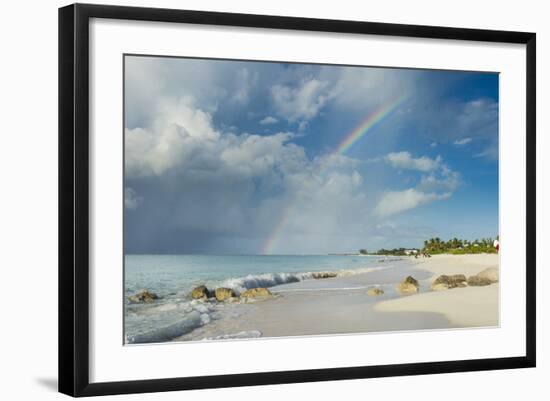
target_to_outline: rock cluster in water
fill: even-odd
[[[214,294],[217,301],[222,302],[230,299],[236,297],[235,293],[232,289],[228,288],[220,287],[215,290]]]
[[[237,295],[233,289],[224,287],[217,288],[213,291],[210,291],[205,285],[201,285],[194,288],[191,293],[191,298],[199,300],[204,300],[212,298],[219,302],[235,302],[240,299],[245,301],[256,298],[265,298],[274,295],[266,288],[260,287],[248,289]]]
[[[334,272],[316,272],[311,274],[314,279],[322,279],[333,278],[337,276],[338,275]]]
[[[249,289],[241,293],[240,296],[242,298],[255,298],[268,297],[272,295],[272,293],[266,288],[252,288],[254,289]]]
[[[128,297],[128,300],[132,303],[152,303],[159,298],[157,294],[150,292],[147,290],[142,290],[137,293]]]
[[[191,297],[194,299],[206,299],[209,297],[209,293],[207,287],[204,285],[202,285],[197,287],[192,290]]]

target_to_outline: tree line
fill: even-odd
[[[376,252],[370,253],[365,249],[360,249],[359,253],[363,255],[387,255],[404,256],[410,253],[411,250],[416,250],[418,254],[439,254],[443,253],[458,254],[496,253],[498,253],[494,246],[494,238],[484,238],[472,240],[459,239],[455,237],[446,241],[438,237],[434,237],[424,241],[424,246],[422,249],[414,248],[404,248],[402,247],[390,249],[380,249]],[[497,235],[496,240],[500,239]]]
[[[481,253],[498,253],[494,246],[494,238],[485,238],[472,240],[467,240],[455,238],[450,239],[447,241],[441,240],[438,236],[424,241],[424,247],[421,251],[431,254],[447,253],[456,254]],[[495,238],[498,240],[498,236]]]

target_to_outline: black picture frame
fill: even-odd
[[[59,9],[59,272],[59,391],[72,396],[87,396],[228,387],[396,376],[535,367],[536,362],[536,270],[536,182],[535,178],[536,152],[536,33],[440,27],[243,14],[98,5],[74,4]],[[526,205],[526,276],[526,351],[525,356],[515,357],[388,365],[222,375],[95,383],[89,382],[89,178],[89,70],[89,23],[91,18],[168,22],[179,23],[344,33],[524,44],[526,48]]]

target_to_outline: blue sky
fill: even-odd
[[[394,247],[418,247],[429,237],[473,239],[498,235],[498,74],[423,70],[127,56],[125,62],[125,249],[131,253],[314,254]],[[343,152],[337,153],[338,146],[361,122],[399,97],[406,99]]]

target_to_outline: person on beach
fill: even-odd
[[[495,239],[493,243],[494,248],[495,248],[498,254],[499,251],[499,240],[497,239]]]

